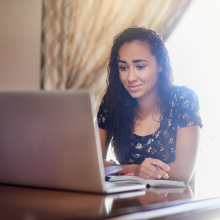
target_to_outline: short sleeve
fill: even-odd
[[[199,110],[200,109],[199,105],[199,101],[197,96],[195,92],[190,89],[186,88],[188,87],[183,87],[180,91],[178,99],[178,110],[177,125],[177,129],[190,126],[199,125],[201,129],[202,125],[203,126],[200,115]]]
[[[103,99],[99,107],[99,110],[97,116],[98,126],[103,129],[105,129],[105,122],[106,118],[105,120],[107,110],[105,108],[104,99]]]

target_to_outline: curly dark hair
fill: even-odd
[[[158,93],[160,100],[157,105],[157,111],[159,111],[161,115],[160,120],[160,125],[162,133],[166,130],[169,111],[169,101],[172,91],[173,76],[172,75],[172,69],[170,65],[170,59],[166,48],[162,40],[155,31],[141,27],[133,27],[125,30],[114,37],[113,44],[110,54],[107,70],[108,70],[107,85],[107,89],[103,99],[106,111],[106,122],[105,129],[107,133],[105,146],[108,147],[110,142],[112,144],[116,158],[123,162],[123,154],[129,146],[128,137],[134,132],[134,118],[139,116],[135,114],[135,109],[137,106],[137,100],[130,95],[123,85],[119,77],[118,61],[119,57],[118,52],[121,46],[126,43],[130,43],[136,40],[143,42],[149,45],[151,54],[156,58],[157,63],[162,69],[159,75],[158,82]],[[160,135],[162,139],[166,139],[164,135]],[[160,143],[164,143],[164,140],[160,140]]]

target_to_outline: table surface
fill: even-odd
[[[54,219],[52,220],[61,219],[96,219],[115,218],[115,217],[132,213],[159,209],[176,205],[189,203],[205,198],[195,198],[193,191],[194,191],[193,187],[188,185],[186,189],[154,189],[152,188],[140,191],[134,191],[125,193],[106,195],[94,194],[66,191],[45,189],[16,186],[6,185],[0,184],[0,219],[21,219],[30,220],[41,219],[45,220]]]

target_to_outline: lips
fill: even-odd
[[[132,86],[128,86],[129,89],[133,91],[138,90],[141,85],[136,85]]]

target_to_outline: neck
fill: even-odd
[[[137,101],[138,105],[138,112],[145,115],[146,114],[148,114],[156,110],[156,107],[159,100],[158,92],[157,91],[155,92],[151,93],[153,94],[148,94],[148,95],[138,99]]]

